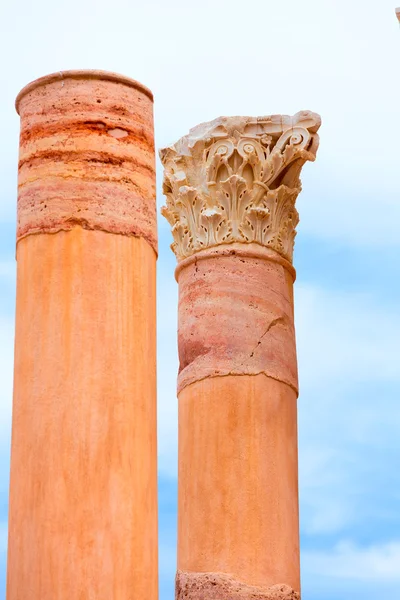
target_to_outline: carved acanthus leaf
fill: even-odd
[[[319,116],[310,112],[300,112],[293,117],[279,116],[253,118],[247,117],[223,117],[197,127],[171,147],[161,150],[160,154],[164,167],[163,191],[166,197],[166,204],[162,209],[162,213],[170,223],[174,240],[172,247],[179,261],[204,248],[235,242],[247,243],[254,242],[271,247],[291,262],[297,223],[299,219],[294,203],[301,189],[300,174],[303,165],[307,160],[314,161],[318,145]]]

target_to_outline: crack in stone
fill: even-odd
[[[254,354],[256,350],[261,344],[263,339],[268,332],[275,326],[280,322],[284,323],[284,319],[281,317],[279,317],[271,321],[264,333],[262,334],[253,350],[250,355],[250,358],[253,358]]]

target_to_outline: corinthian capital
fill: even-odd
[[[162,213],[170,223],[174,240],[172,248],[179,261],[205,248],[236,242],[247,243],[254,242],[273,249],[287,259],[292,260],[295,232],[299,219],[295,201],[301,189],[300,174],[303,163],[315,160],[319,140],[317,132],[320,125],[320,117],[314,113],[303,110],[292,117],[277,115],[262,117],[222,117],[197,126],[175,144],[160,151],[161,160],[165,168],[163,186],[167,204],[162,209]]]

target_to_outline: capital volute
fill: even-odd
[[[291,117],[278,115],[263,117],[222,117],[194,128],[175,144],[161,150],[160,155],[164,168],[163,191],[166,197],[166,204],[162,209],[162,213],[170,223],[174,240],[171,246],[179,261],[207,248],[229,243],[256,243],[274,250],[286,259],[292,261],[295,231],[299,218],[295,205],[296,198],[301,190],[300,173],[304,162],[315,160],[319,140],[317,132],[320,126],[320,117],[315,113],[304,111]]]

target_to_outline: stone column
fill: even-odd
[[[26,86],[18,96],[16,104],[21,121],[17,240],[17,296],[10,498],[7,600],[127,600],[133,598],[157,599],[156,401],[155,322],[156,221],[152,94],[143,85],[119,75],[94,71],[72,71],[46,76]]]
[[[293,304],[293,284],[295,277],[292,259],[295,230],[298,220],[295,202],[301,187],[299,176],[304,162],[315,159],[318,142],[319,117],[311,112],[301,112],[292,117],[285,116],[220,118],[196,127],[174,145],[160,152],[165,167],[164,190],[167,199],[163,214],[171,224],[174,241],[172,247],[178,261],[176,276],[179,286],[178,338],[180,365],[178,380],[179,420],[178,572],[176,582],[177,600],[224,599],[296,599],[300,593],[297,438],[297,403],[298,389]]]

